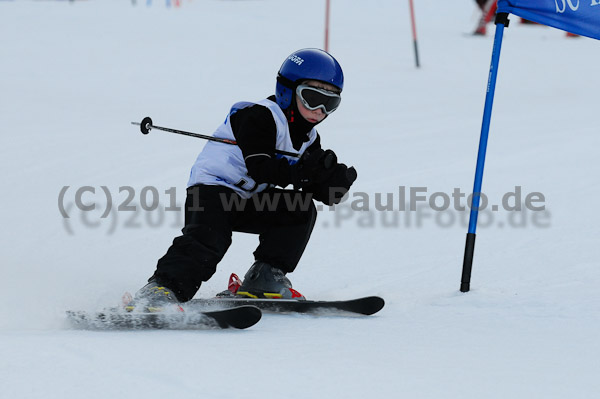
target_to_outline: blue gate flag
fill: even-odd
[[[463,262],[460,291],[467,293],[470,289],[470,284],[477,225],[484,166],[497,76],[504,28],[508,25],[508,15],[513,14],[534,22],[550,26],[576,34],[600,40],[600,0],[497,0],[496,30],[485,103],[476,168],[469,224],[466,241]]]
[[[498,0],[497,5],[497,13],[510,13],[538,23],[550,26],[576,34],[589,37],[600,40],[600,0]]]

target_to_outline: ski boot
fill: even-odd
[[[135,295],[132,301],[125,305],[125,310],[129,312],[136,310],[141,310],[152,313],[156,312],[160,312],[171,309],[172,310],[183,312],[183,309],[172,291],[168,288],[157,283],[156,281],[152,280],[138,291]]]
[[[240,297],[255,298],[282,299],[290,299],[303,300],[306,298],[297,291],[293,289],[290,281],[282,270],[261,261],[256,261],[247,272],[241,285],[237,290],[236,296]]]

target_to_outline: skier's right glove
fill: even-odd
[[[332,150],[324,150],[320,148],[312,151],[304,153],[298,163],[294,164],[291,169],[291,179],[295,189],[301,189],[312,184],[318,184],[329,179],[334,171],[337,164],[337,157]]]
[[[336,164],[326,180],[315,183],[306,187],[304,191],[307,191],[313,193],[313,198],[329,206],[336,204],[339,204],[350,188],[357,177],[357,173],[354,167],[349,168],[344,164]]]

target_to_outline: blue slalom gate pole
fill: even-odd
[[[470,217],[464,255],[460,291],[467,292],[470,290],[470,285],[478,215],[481,197],[481,191],[486,152],[494,97],[504,28],[509,26],[508,13],[498,13],[495,20],[496,28],[486,95],[479,147],[475,175],[474,185],[471,203]]]

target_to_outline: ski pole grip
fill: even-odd
[[[323,156],[323,166],[326,170],[330,169],[336,165],[337,161],[337,157],[335,153],[331,150],[326,150],[324,155]]]

